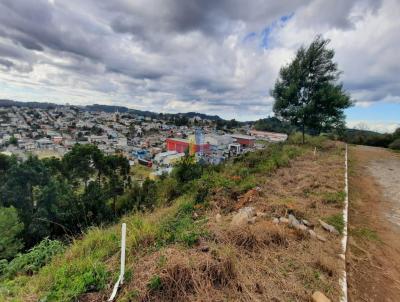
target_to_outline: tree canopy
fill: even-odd
[[[254,124],[254,128],[257,130],[261,131],[265,131],[280,132],[289,134],[295,130],[295,126],[294,128],[290,123],[282,121],[275,117],[269,117],[263,119],[257,120]]]
[[[22,231],[24,227],[20,221],[16,209],[13,207],[0,207],[0,259],[8,259],[14,256],[23,246],[22,240],[18,236]]]
[[[298,50],[294,59],[290,64],[281,68],[279,76],[271,93],[275,100],[273,109],[276,116],[283,121],[287,121],[294,125],[302,129],[304,142],[304,133],[306,129],[319,133],[325,131],[344,128],[345,118],[343,110],[351,105],[351,101],[349,95],[345,92],[341,83],[338,83],[340,73],[337,64],[333,60],[335,51],[327,48],[330,41],[318,35],[315,40],[306,48],[303,46]]]
[[[29,248],[46,237],[58,237],[66,234],[71,235],[78,233],[87,227],[113,221],[115,217],[115,206],[116,198],[124,193],[129,187],[129,163],[127,159],[119,155],[106,155],[93,145],[76,145],[61,159],[54,158],[40,159],[34,156],[29,156],[27,160],[22,161],[0,154],[0,207],[14,207],[23,225],[23,229],[19,237],[23,238],[25,247]]]

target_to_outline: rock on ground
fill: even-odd
[[[319,220],[319,222],[324,229],[330,232],[338,235],[339,233],[333,226],[328,224],[321,220]]]
[[[232,218],[231,224],[237,226],[243,225],[249,223],[255,223],[255,219],[251,219],[255,217],[255,211],[254,207],[245,207],[241,209],[240,209],[237,214],[235,214]]]
[[[312,297],[312,301],[315,302],[331,302],[331,300],[325,296],[322,292],[317,291],[313,293]]]

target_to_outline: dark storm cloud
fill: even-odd
[[[19,43],[24,47],[31,50],[43,51],[43,47],[39,44],[32,40],[26,37],[21,37],[18,39],[14,39],[15,42]]]
[[[15,64],[12,62],[8,60],[4,59],[1,59],[0,57],[0,65],[1,65],[7,68],[8,69],[14,66]]]
[[[37,81],[54,89],[61,88],[83,89],[89,100],[99,96],[109,100],[107,93],[112,95],[112,101],[123,100],[127,105],[132,98],[140,100],[140,107],[155,110],[186,110],[189,104],[195,109],[204,111],[230,107],[243,113],[257,111],[259,115],[266,114],[270,108],[271,100],[269,92],[280,66],[288,61],[299,45],[298,40],[305,43],[321,30],[331,35],[358,32],[358,23],[371,14],[379,18],[383,7],[387,13],[400,7],[395,0],[342,0],[334,1],[312,0],[255,0],[251,1],[233,0],[121,0],[107,1],[87,0],[51,1],[1,0],[0,5],[0,64],[3,70],[12,71],[13,81],[31,72],[32,81]],[[384,49],[397,44],[392,38],[379,39],[382,48],[365,52],[367,58],[379,58],[379,62],[360,58],[358,54],[349,52],[348,45],[338,45],[339,64],[345,72],[345,86],[372,101],[377,101],[385,97],[385,89],[395,96],[400,96],[399,87],[392,78],[399,70],[375,55]],[[351,70],[360,70],[362,65],[369,67],[361,76]],[[266,27],[272,30],[264,42]],[[280,22],[283,16],[292,16],[285,22]],[[0,82],[9,73],[1,73]],[[385,58],[394,56],[385,52]],[[397,28],[390,28],[388,34]],[[252,39],[245,39],[251,33]]]
[[[182,34],[193,31],[199,31],[206,35],[217,36],[229,33],[232,29],[232,25],[237,21],[264,26],[284,14],[286,14],[311,1],[303,0],[283,0],[278,3],[275,1],[255,0],[245,5],[242,0],[222,0],[218,1],[212,0],[188,0],[184,1],[176,0],[159,0],[139,1],[131,2],[122,0],[118,0],[111,3],[101,4],[113,15],[111,25],[116,32],[129,33],[141,38],[150,36],[158,32],[170,32]]]

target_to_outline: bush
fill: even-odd
[[[389,149],[390,148],[394,150],[400,150],[400,138],[396,139],[389,145]]]
[[[192,180],[200,178],[202,174],[203,168],[198,162],[197,164],[195,157],[192,155],[185,155],[175,166],[172,174],[176,179],[179,183],[186,183]]]
[[[179,208],[177,214],[164,221],[161,225],[157,233],[156,237],[159,245],[174,243],[182,243],[188,246],[192,246],[197,243],[199,239],[203,232],[201,225],[195,224],[192,215],[194,211],[194,206],[192,202],[184,202]]]
[[[153,291],[157,291],[157,290],[161,289],[162,285],[161,278],[159,276],[155,275],[151,277],[147,286],[148,286],[149,290]]]
[[[55,240],[51,240],[46,238],[37,245],[24,254],[18,254],[13,260],[6,264],[5,264],[4,260],[2,265],[0,265],[0,275],[7,278],[11,278],[18,274],[32,274],[38,271],[41,267],[50,262],[50,261],[55,255],[64,251],[64,245],[59,241]]]
[[[324,143],[328,140],[325,136],[313,136],[306,134],[305,137],[305,144],[309,145],[313,147],[322,148],[324,147]],[[288,141],[289,143],[297,145],[302,144],[302,133],[298,132],[295,133],[289,136]]]
[[[17,213],[17,210],[13,207],[0,207],[0,259],[9,259],[15,256],[23,246],[22,240],[19,237],[24,227],[23,223],[21,223]]]
[[[296,146],[293,146],[285,144],[282,148],[282,152],[287,155],[289,159],[292,159],[302,154],[302,149]]]
[[[168,177],[160,179],[157,183],[157,206],[167,205],[174,199],[179,196],[179,193],[178,182],[175,178],[171,177],[168,176]]]
[[[79,262],[75,262],[73,266],[68,263],[58,268],[55,274],[54,282],[48,294],[41,300],[48,301],[75,301],[76,298],[83,293],[91,291],[98,291],[104,288],[107,284],[108,274],[104,265],[101,263],[96,262],[94,263],[86,261],[81,261]]]

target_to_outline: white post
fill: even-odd
[[[120,274],[118,279],[114,286],[112,293],[108,301],[113,301],[116,296],[119,286],[123,284],[125,268],[125,259],[126,239],[126,224],[124,223],[122,224],[121,233],[121,253]]]
[[[348,147],[346,143],[345,156],[345,196],[343,214],[344,227],[343,232],[343,237],[341,241],[343,254],[342,253],[344,269],[342,276],[340,278],[340,283],[342,290],[342,295],[339,302],[347,302],[348,300],[347,272],[346,271],[346,252],[347,248],[348,230],[348,204],[349,200],[348,195]]]
[[[122,224],[121,245],[121,262],[120,271],[121,279],[121,283],[122,285],[124,280],[125,264],[125,258],[126,240],[126,223],[124,223]]]

